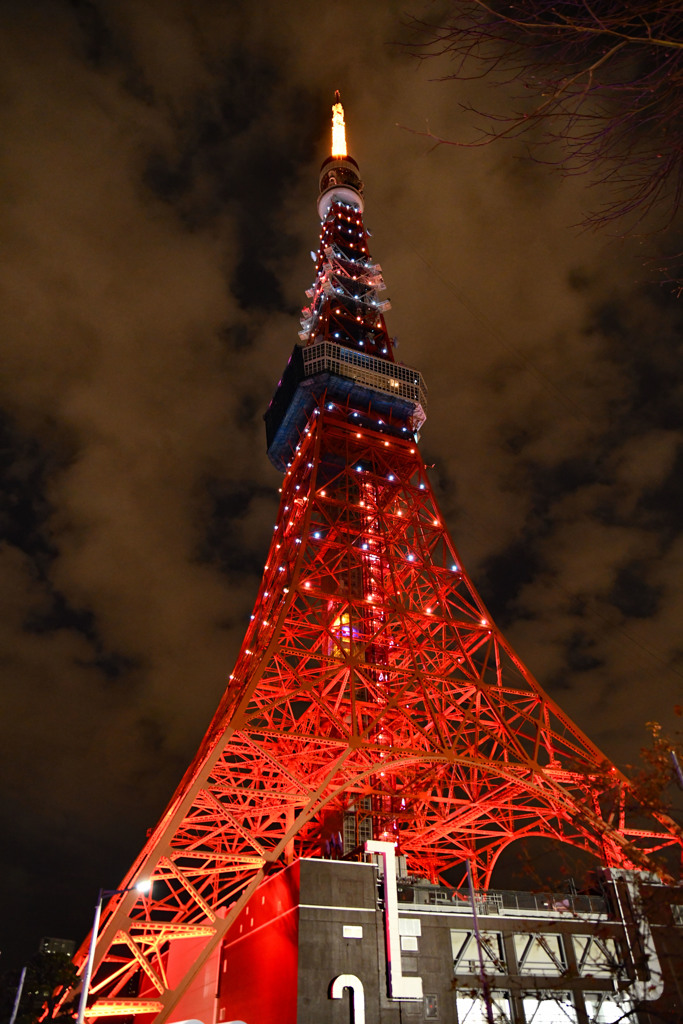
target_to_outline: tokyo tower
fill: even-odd
[[[651,866],[654,853],[683,843],[675,824],[639,810],[628,781],[544,692],[497,629],[454,550],[418,449],[418,434],[426,419],[427,389],[419,372],[395,360],[383,313],[389,308],[380,265],[370,256],[363,218],[363,186],[356,161],[347,155],[343,111],[338,99],[333,108],[332,152],[321,168],[318,210],[322,226],[299,336],[265,416],[269,458],[284,475],[279,512],[251,622],[223,698],[197,754],[144,848],[102,913],[93,958],[86,1017],[144,1015],[161,1021],[182,1019],[181,1002],[192,980],[221,944],[261,883],[300,857],[362,859],[366,840],[392,842],[412,875],[460,888],[470,867],[479,888],[487,888],[500,853],[514,840],[538,835],[589,851],[604,865],[621,868]],[[142,878],[154,882],[147,896],[132,890]],[[84,972],[88,943],[75,958]]]

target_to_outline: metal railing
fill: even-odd
[[[305,376],[309,376],[326,371],[355,381],[360,384],[389,396],[408,400],[421,410],[421,420],[426,419],[427,389],[421,374],[413,368],[376,357],[327,341],[303,347],[302,351]]]
[[[538,893],[506,890],[500,891],[475,891],[475,902],[477,913],[486,916],[511,914],[518,915],[533,914],[578,916],[607,916],[608,908],[605,899],[596,895],[565,893]],[[420,906],[449,913],[472,914],[469,894],[444,887],[416,885],[400,882],[399,887],[399,906]]]

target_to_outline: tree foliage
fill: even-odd
[[[72,1024],[75,1014],[74,1005],[59,1006],[60,999],[76,984],[77,971],[69,956],[60,952],[37,952],[28,963],[15,1024],[36,1024],[39,1020],[59,1024]],[[0,1024],[6,1024],[10,1020],[20,979],[21,970],[7,971],[0,980]]]
[[[672,803],[672,794],[676,793],[680,803],[680,791],[683,787],[683,733],[679,730],[672,733],[666,733],[658,722],[648,722],[647,727],[651,736],[651,743],[641,749],[641,765],[632,772],[633,784],[642,806],[669,814],[673,812]],[[676,705],[674,712],[676,716],[683,717],[683,708]]]
[[[567,172],[589,172],[593,181],[608,185],[607,199],[586,218],[593,227],[630,217],[630,228],[647,220],[648,230],[655,216],[658,229],[671,223],[680,205],[683,188],[683,11],[679,0],[563,0],[525,0],[511,4],[490,0],[452,0],[447,21],[437,27],[419,23],[424,41],[414,49],[422,57],[446,56],[454,66],[447,78],[463,80],[478,77],[519,84],[517,108],[513,115],[486,112],[480,139],[465,145],[483,145],[497,139],[526,137],[540,159],[556,162]]]

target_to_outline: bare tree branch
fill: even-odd
[[[588,174],[592,183],[607,186],[608,198],[588,215],[585,225],[598,228],[622,220],[624,232],[668,228],[680,208],[683,191],[683,11],[679,0],[647,0],[623,3],[616,0],[564,0],[526,0],[512,4],[488,0],[453,0],[447,24],[433,25],[414,21],[423,38],[411,48],[423,60],[446,56],[455,68],[445,79],[466,80],[490,77],[493,83],[518,83],[517,110],[510,114],[474,111],[484,119],[478,139],[454,140],[423,131],[438,144],[481,146],[500,140],[527,137],[535,158],[559,167],[566,173]]]

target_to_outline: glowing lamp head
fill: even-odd
[[[347,152],[345,130],[344,111],[340,99],[340,95],[338,91],[335,94],[335,102],[332,108],[332,137],[331,156],[337,158],[347,156]]]
[[[151,891],[152,883],[150,879],[145,879],[137,882],[134,888],[141,893],[148,893]]]

